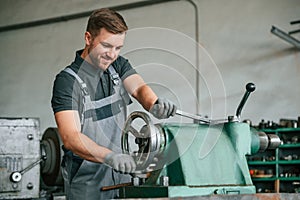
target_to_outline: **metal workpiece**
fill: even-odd
[[[280,138],[275,134],[267,134],[269,139],[269,144],[268,149],[274,149],[278,148],[281,144],[282,142]]]
[[[274,134],[271,134],[260,131],[258,131],[254,128],[251,128],[251,154],[254,154],[259,152],[263,152],[270,149],[275,149],[279,147],[281,143],[280,137]]]
[[[259,150],[260,152],[264,152],[266,149],[267,151],[267,149],[269,145],[269,139],[266,133],[262,132],[258,132],[258,134],[260,142],[260,146]]]
[[[260,141],[260,145],[259,151],[262,152],[263,152],[269,149],[275,149],[279,147],[281,143],[280,137],[274,134],[267,134],[264,132],[258,132],[258,136]]]

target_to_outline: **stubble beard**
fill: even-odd
[[[107,57],[103,56],[103,58],[101,55],[93,54],[93,48],[91,47],[89,48],[88,49],[88,55],[93,65],[103,70],[106,70],[111,64],[112,63],[113,63],[115,59],[111,59]],[[104,63],[103,61],[104,59]]]

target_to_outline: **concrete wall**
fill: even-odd
[[[244,92],[246,83],[250,81],[256,83],[257,89],[248,101],[242,114],[242,118],[249,118],[256,124],[262,119],[277,121],[281,118],[297,118],[300,113],[300,91],[299,86],[300,64],[299,51],[270,33],[271,25],[276,25],[286,31],[299,28],[299,25],[290,26],[288,22],[300,19],[300,4],[298,0],[261,0],[246,1],[230,0],[225,2],[218,0],[194,0],[199,10],[199,33],[200,43],[199,47],[200,65],[200,70],[196,71],[195,40],[195,11],[193,6],[186,1],[178,1],[121,11],[130,28],[122,54],[131,60],[131,63],[160,96],[166,97],[177,103],[182,110],[195,113],[199,105],[201,114],[216,118],[221,118],[228,115],[233,115],[238,104]],[[73,20],[12,31],[0,32],[0,39],[2,51],[0,57],[0,90],[1,94],[0,109],[0,117],[40,117],[42,133],[48,126],[55,126],[53,115],[50,104],[52,85],[55,75],[62,69],[71,62],[74,57],[74,51],[84,47],[83,34],[85,29],[87,18]],[[42,1],[34,0],[20,1],[16,0],[1,0],[0,26],[3,26],[92,10],[99,8],[134,2],[139,2],[132,0],[121,1],[111,0]],[[196,73],[200,74],[200,100],[198,105],[196,100]],[[135,102],[130,111],[141,109]],[[186,120],[176,117],[170,121]],[[299,34],[294,36],[300,38]]]

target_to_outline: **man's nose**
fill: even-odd
[[[115,49],[113,48],[112,48],[107,52],[107,56],[108,56],[112,59],[114,59],[116,57],[117,53]]]

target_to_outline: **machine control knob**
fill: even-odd
[[[10,177],[10,180],[15,183],[16,183],[20,182],[22,178],[22,174],[19,172],[13,172]]]
[[[249,83],[246,85],[246,89],[248,92],[252,92],[255,91],[256,87],[255,88],[255,84],[251,83]]]
[[[237,118],[240,120],[242,110],[251,92],[253,92],[255,89],[256,88],[254,83],[248,83],[246,86],[246,91],[237,109],[236,114]]]

